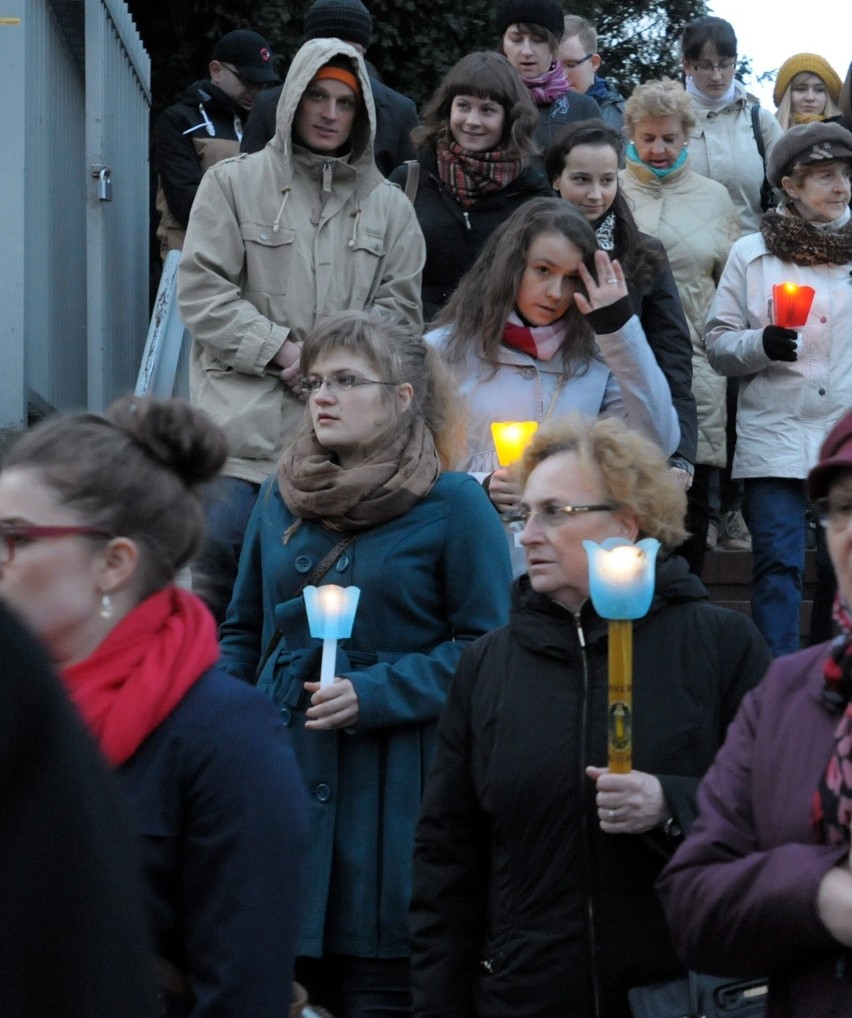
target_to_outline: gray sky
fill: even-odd
[[[774,112],[775,108],[772,98],[773,82],[761,85],[756,82],[756,76],[765,71],[774,71],[789,57],[798,52],[816,53],[827,59],[843,81],[852,58],[852,8],[846,0],[813,9],[820,12],[819,16],[805,17],[800,0],[775,0],[770,4],[759,4],[751,0],[709,0],[708,6],[712,14],[730,21],[737,35],[739,55],[750,57],[755,78],[745,82],[750,91],[759,96],[763,105]],[[826,16],[830,9],[834,14]]]

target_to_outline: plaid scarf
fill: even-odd
[[[852,821],[852,615],[838,592],[834,607],[834,616],[842,630],[842,635],[836,639],[824,667],[825,686],[822,698],[830,708],[843,713],[834,735],[834,746],[825,772],[814,795],[812,806],[812,822],[815,839],[818,843],[839,844],[850,842],[850,825]]]
[[[483,195],[503,189],[519,176],[523,168],[521,160],[509,158],[504,149],[496,148],[485,152],[471,153],[454,141],[449,142],[440,136],[436,143],[436,150],[439,178],[449,189],[458,203],[466,209],[474,205]]]

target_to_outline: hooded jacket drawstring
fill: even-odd
[[[347,245],[350,249],[354,249],[357,241],[358,229],[361,213],[360,203],[353,214],[354,220],[352,236],[349,240]]]
[[[279,230],[280,222],[292,187],[288,185],[283,190],[283,198],[275,219],[273,226],[273,233],[277,233]]]

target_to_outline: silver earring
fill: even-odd
[[[109,593],[102,594],[101,605],[99,613],[101,618],[106,619],[110,619],[113,614],[113,607]]]

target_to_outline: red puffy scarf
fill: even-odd
[[[483,152],[472,153],[463,148],[454,141],[448,142],[440,136],[435,143],[439,178],[448,187],[459,204],[466,209],[475,204],[483,195],[501,190],[519,176],[523,168],[521,160],[510,158],[503,149],[494,149]]]
[[[215,621],[206,606],[195,596],[172,585],[147,598],[118,623],[90,656],[63,670],[61,674],[71,696],[110,763],[117,767],[131,757],[145,739],[172,711],[203,673],[217,661],[219,654]]]
[[[824,667],[825,682],[824,697],[829,706],[836,705],[844,710],[835,732],[833,749],[826,770],[814,795],[812,806],[812,822],[816,842],[834,844],[849,843],[852,820],[852,615],[837,595],[834,610],[834,617],[843,630],[843,636],[836,641]]]

